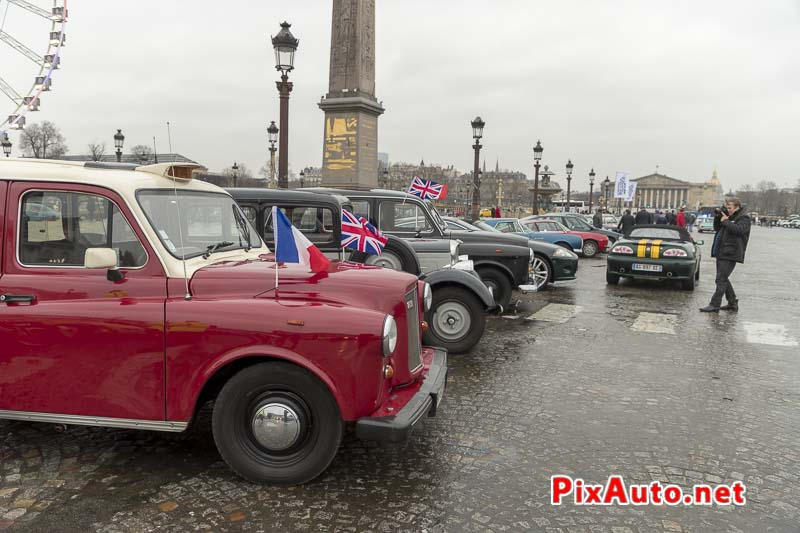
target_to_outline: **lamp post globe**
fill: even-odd
[[[593,167],[592,167],[589,174],[590,191],[589,198],[589,212],[591,213],[593,209],[593,191],[594,179],[596,175],[594,171]]]
[[[279,129],[276,124],[275,121],[271,121],[271,122],[267,129],[268,135],[268,140],[270,143],[274,143],[278,141],[278,137]]]
[[[3,133],[2,142],[1,142],[4,155],[9,159],[11,152],[12,148],[12,144],[9,138],[7,133]]]
[[[479,115],[471,121],[474,143],[473,147],[474,151],[474,166],[472,199],[471,216],[473,220],[479,219],[480,209],[480,170],[479,166],[480,152],[481,147],[480,140],[483,135],[483,131],[485,123]]]
[[[291,24],[284,21],[281,25],[281,31],[271,39],[275,54],[276,70],[281,71],[281,80],[276,83],[280,100],[280,130],[279,153],[278,186],[284,189],[288,188],[288,129],[289,97],[293,87],[293,83],[288,81],[288,73],[294,69],[294,56],[299,44],[299,40],[293,36],[290,30]]]
[[[116,134],[114,136],[114,143],[116,150],[116,154],[117,162],[121,162],[123,145],[124,143],[125,136],[122,134],[121,129],[118,129]]]

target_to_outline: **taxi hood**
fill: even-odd
[[[279,268],[279,288],[275,289],[276,262],[264,257],[260,259],[241,261],[222,261],[197,270],[189,283],[192,297],[221,299],[228,298],[273,298],[277,296],[283,299],[314,301],[367,308],[389,313],[417,283],[417,276],[380,267],[348,262],[332,261],[325,271],[318,273],[308,272],[306,267],[295,264],[281,264]]]

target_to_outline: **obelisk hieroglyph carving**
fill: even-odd
[[[330,58],[329,90],[318,106],[325,112],[322,182],[325,187],[364,188],[376,187],[378,182],[377,139],[377,122],[384,109],[375,96],[375,0],[333,0],[332,32]]]

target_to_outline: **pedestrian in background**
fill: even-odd
[[[623,214],[617,227],[617,230],[621,232],[623,235],[627,236],[636,224],[635,218],[633,216],[630,209],[626,209],[625,214]]]
[[[666,225],[667,223],[667,219],[665,215],[662,211],[658,210],[660,211],[656,211],[655,224],[662,224]]]
[[[674,209],[671,211],[667,211],[665,215],[666,216],[667,224],[672,225],[676,225],[677,221],[677,217]]]
[[[686,219],[684,214],[684,210],[685,209],[681,208],[678,213],[676,219],[676,224],[681,227],[686,228]]]
[[[592,220],[592,223],[595,228],[601,229],[603,225],[603,218],[602,216],[601,209],[598,208],[595,213]]]
[[[685,215],[686,217],[687,228],[689,232],[693,231],[694,224],[696,220],[696,215],[690,212]]]
[[[699,310],[703,312],[717,312],[721,310],[738,311],[738,299],[729,279],[737,263],[744,263],[745,254],[749,239],[751,223],[750,217],[741,207],[741,202],[737,197],[726,198],[725,206],[715,211],[714,228],[716,232],[712,246],[711,255],[716,258],[716,288],[709,304]],[[727,305],[721,306],[723,295],[727,301]]]
[[[645,225],[652,224],[653,220],[651,214],[643,207],[641,207],[635,218],[635,225]]]

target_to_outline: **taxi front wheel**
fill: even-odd
[[[212,418],[213,437],[221,456],[236,473],[251,482],[287,485],[302,484],[315,478],[327,469],[335,456],[342,437],[343,425],[337,404],[325,385],[306,370],[291,364],[279,362],[266,362],[248,367],[234,375],[223,387],[215,403]]]

